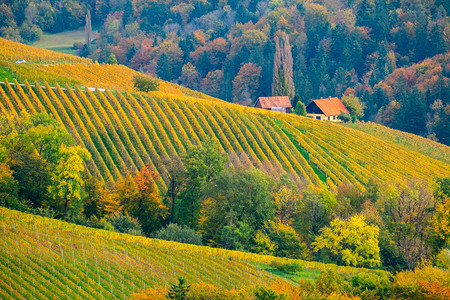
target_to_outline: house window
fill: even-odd
[[[333,116],[333,120],[336,120],[336,116]]]
[[[320,120],[321,118],[321,116],[316,116],[316,119]]]
[[[328,120],[331,120],[331,117],[329,115]]]

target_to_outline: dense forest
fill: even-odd
[[[449,75],[450,24],[449,20],[450,4],[444,0],[429,1],[391,0],[334,0],[330,1],[276,0],[223,0],[209,1],[199,0],[143,1],[119,0],[49,1],[27,0],[15,1],[1,0],[0,35],[10,39],[30,42],[39,38],[43,32],[57,32],[86,26],[86,45],[73,45],[79,49],[79,54],[104,63],[119,63],[225,100],[250,105],[261,95],[288,95],[305,103],[320,97],[354,95],[360,98],[365,108],[362,119],[374,121],[394,128],[428,137],[449,145],[450,94]],[[99,29],[97,36],[92,35],[92,27]]]

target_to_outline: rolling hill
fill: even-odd
[[[170,282],[175,282],[178,277],[183,276],[190,282],[201,281],[229,289],[245,286],[252,287],[269,284],[277,280],[287,280],[265,269],[274,257],[157,240],[84,227],[56,220],[18,212],[0,207],[0,229],[2,236],[0,251],[0,299],[51,299],[57,298],[86,299],[124,299],[134,293],[149,287],[168,287]],[[368,270],[319,263],[276,258],[277,260],[295,262],[302,266],[305,274],[329,270],[336,270],[344,274],[354,274]]]
[[[48,112],[64,125],[78,143],[90,151],[92,158],[88,163],[88,173],[111,183],[128,171],[139,170],[147,164],[151,165],[160,176],[158,183],[161,190],[166,190],[166,171],[161,159],[166,156],[181,155],[190,147],[207,139],[213,139],[224,153],[228,155],[233,166],[257,167],[273,177],[287,172],[299,185],[326,183],[333,186],[346,182],[352,183],[363,189],[369,178],[376,177],[382,180],[391,180],[397,178],[424,177],[428,178],[448,176],[450,172],[449,161],[440,159],[441,153],[448,153],[448,147],[432,142],[427,143],[440,150],[420,151],[420,145],[405,147],[385,138],[341,125],[322,122],[290,114],[284,114],[231,104],[179,86],[161,81],[159,91],[145,94],[132,91],[132,77],[138,73],[123,66],[98,64],[86,59],[36,48],[0,39],[1,66],[15,78],[0,85],[0,112],[17,115],[24,110],[31,113]],[[14,64],[17,59],[26,59],[26,64]],[[83,87],[99,87],[95,92]],[[394,132],[389,130],[389,135],[399,136]]]

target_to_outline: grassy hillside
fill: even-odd
[[[83,43],[85,42],[85,31],[84,27],[78,29],[66,31],[58,33],[44,33],[42,37],[37,41],[32,44],[34,47],[47,49],[69,54],[74,54],[77,52],[73,48],[74,43],[78,42]],[[96,34],[96,32],[93,33]]]
[[[149,162],[160,174],[159,187],[164,190],[166,183],[166,170],[160,159],[166,156],[183,154],[191,145],[200,143],[209,137],[215,140],[223,152],[228,154],[233,165],[254,166],[271,175],[288,174],[300,185],[311,183],[327,182],[333,186],[347,181],[361,187],[373,176],[385,181],[400,177],[424,177],[429,178],[447,176],[450,172],[450,164],[446,161],[434,159],[363,132],[342,126],[291,115],[277,113],[231,104],[164,82],[160,83],[160,91],[147,94],[132,94],[131,80],[136,72],[123,66],[99,65],[88,60],[19,44],[0,39],[0,56],[3,64],[22,79],[34,79],[34,74],[41,77],[41,68],[49,68],[58,79],[52,84],[30,84],[25,80],[23,85],[16,81],[0,85],[0,112],[17,114],[24,110],[32,113],[43,111],[50,113],[65,126],[79,144],[87,148],[92,153],[92,160],[88,162],[88,173],[112,182],[128,170],[140,169]],[[77,85],[112,88],[116,91],[88,91]],[[17,65],[11,62],[19,58],[25,58],[30,63]],[[431,157],[439,156],[439,152],[432,152]],[[51,61],[51,65],[46,66],[42,63]]]
[[[272,257],[157,240],[83,227],[56,220],[10,210],[0,207],[0,229],[2,236],[0,251],[0,299],[53,299],[57,297],[63,298],[86,299],[123,299],[133,293],[149,287],[166,287],[180,276],[186,277],[189,282],[197,282],[201,281],[229,289],[248,286],[264,285],[283,278],[271,273],[268,265],[274,258]],[[305,270],[299,274],[302,278],[311,278],[321,271],[330,269],[337,270],[341,273],[353,274],[365,270],[296,260]]]

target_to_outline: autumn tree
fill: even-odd
[[[91,15],[90,10],[88,10],[86,15],[85,32],[85,45],[87,45],[88,53],[89,51],[93,37],[91,22]]]
[[[321,228],[321,233],[312,244],[315,252],[325,249],[331,253],[336,258],[338,262],[346,265],[374,267],[380,265],[380,257],[379,253],[380,249],[378,243],[379,227],[366,224],[364,216],[356,215],[345,221],[337,218],[332,221],[329,227]]]
[[[216,70],[207,73],[206,77],[201,80],[201,91],[207,94],[221,99],[225,99],[224,83],[224,72],[221,70]]]
[[[78,146],[66,147],[65,145],[61,145],[60,152],[60,159],[52,175],[52,184],[48,187],[48,191],[52,198],[51,203],[60,208],[65,219],[72,220],[80,215],[82,211],[81,193],[83,181],[84,162],[90,159],[90,155],[87,150]]]
[[[242,65],[237,75],[233,81],[233,101],[237,103],[244,104],[251,104],[256,96],[256,93],[259,88],[259,82],[261,71],[261,67],[253,63],[247,63]]]
[[[291,100],[295,94],[295,88],[293,80],[293,60],[292,56],[291,47],[289,43],[289,37],[286,33],[279,31],[275,36],[275,49],[273,69],[273,73],[272,94],[275,96],[288,96]]]
[[[273,199],[272,201],[276,209],[275,214],[275,220],[283,224],[288,224],[292,223],[294,217],[301,209],[303,205],[301,201],[301,196],[300,192],[295,188],[291,188],[286,185],[282,186],[273,193]]]
[[[409,269],[413,269],[421,259],[426,259],[430,253],[430,249],[426,242],[430,233],[427,229],[432,218],[433,214],[433,209],[436,204],[430,184],[424,179],[415,179],[405,182],[399,181],[391,183],[382,190],[378,204],[380,213],[384,220],[400,255],[404,260]]]
[[[200,77],[196,67],[189,62],[189,63],[185,64],[182,68],[180,79],[179,79],[181,84],[186,87],[196,90],[200,89],[199,88],[200,81]]]
[[[116,191],[120,203],[123,207],[123,211],[127,213],[131,216],[137,219],[142,226],[144,233],[148,236],[153,232],[161,227],[161,221],[166,217],[167,211],[167,207],[163,204],[162,199],[157,190],[155,181],[157,174],[147,165],[139,172],[134,176],[127,174],[116,182]]]

